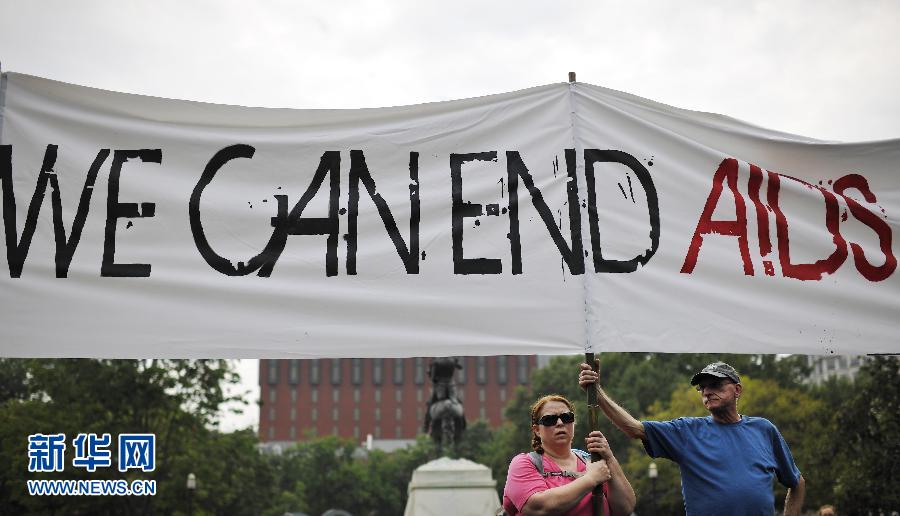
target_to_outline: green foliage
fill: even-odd
[[[900,413],[900,360],[896,357],[877,357],[861,368],[852,391],[852,396],[841,408],[836,415],[835,439],[833,464],[836,478],[835,487],[836,505],[841,513],[860,514],[873,510],[897,511],[900,506]]]
[[[264,491],[265,476],[260,470],[255,436],[248,432],[224,435],[209,429],[219,405],[226,400],[222,385],[239,380],[225,360],[98,360],[76,359],[6,359],[0,362],[0,378],[4,385],[5,398],[0,405],[0,472],[0,513],[50,513],[64,509],[67,514],[125,513],[140,514],[186,510],[185,480],[188,472],[194,472],[199,478],[195,504],[201,511],[249,514],[256,512],[252,500],[248,505],[238,498],[249,489]],[[113,436],[133,432],[149,432],[157,435],[156,471],[119,473],[116,467],[98,469],[94,474],[71,466],[71,440],[79,433],[109,433]],[[27,495],[25,480],[42,478],[65,480],[140,479],[157,481],[157,495],[145,497],[32,497]],[[65,471],[56,473],[28,473],[27,437],[32,433],[66,433],[68,444]],[[212,486],[234,486],[233,494],[222,494]]]
[[[355,515],[402,514],[406,505],[408,483],[415,468],[429,461],[434,453],[434,446],[426,436],[422,436],[413,446],[390,453],[377,450],[364,452],[352,441],[329,436],[300,443],[277,456],[271,458],[271,468],[277,473],[275,501],[263,513],[274,516],[290,512],[305,512],[318,515],[329,509],[340,508]]]
[[[0,404],[12,399],[25,399],[28,394],[28,371],[26,361],[19,359],[0,358]]]
[[[157,498],[157,510],[181,508],[189,495],[185,481],[189,473],[195,473],[198,485],[192,502],[196,513],[240,515],[252,515],[259,514],[270,505],[272,497],[276,494],[274,487],[275,473],[266,457],[262,456],[257,450],[258,438],[252,430],[243,430],[231,433],[223,433],[199,427],[193,436],[181,435],[182,439],[187,439],[183,453],[170,462],[165,478],[159,482]]]

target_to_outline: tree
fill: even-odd
[[[248,433],[225,436],[211,429],[218,407],[226,399],[222,384],[239,380],[226,360],[99,360],[77,359],[7,359],[0,362],[0,377],[4,383],[5,400],[0,405],[0,461],[6,466],[0,469],[0,513],[48,513],[63,509],[69,514],[174,512],[184,507],[184,484],[188,471],[201,471],[208,481],[216,480],[238,486],[255,486],[240,477],[245,470],[233,465],[248,464],[256,477],[262,475],[254,437]],[[102,468],[93,473],[71,466],[71,440],[79,433],[109,433],[113,438],[122,433],[155,433],[157,470],[151,472],[119,472],[116,467]],[[142,497],[42,497],[27,495],[26,480],[39,478],[67,480],[156,480],[158,495]],[[66,433],[68,444],[65,471],[53,473],[28,473],[28,434]],[[213,511],[229,501],[214,491],[212,483],[205,486],[212,494],[204,499],[202,482],[196,506],[203,511],[206,504]],[[266,499],[265,489],[255,496]],[[252,498],[241,502],[254,506]]]
[[[26,361],[20,359],[0,358],[0,404],[12,399],[25,399],[28,394]]]
[[[402,514],[407,500],[407,488],[414,469],[429,460],[434,452],[434,444],[424,435],[413,446],[390,453],[374,450],[366,452],[358,448],[354,441],[328,436],[302,442],[273,458],[272,463],[277,476],[276,485],[279,493],[264,514],[273,516],[300,511],[318,515],[331,508],[339,508],[359,516],[383,514]]]
[[[191,434],[181,434],[178,438],[186,441],[182,453],[168,462],[166,474],[160,479],[153,512],[185,511],[185,503],[189,496],[193,496],[192,504],[197,514],[257,515],[271,505],[277,492],[275,486],[275,472],[270,461],[258,452],[258,437],[251,429],[225,433],[204,427],[199,427]],[[195,473],[197,491],[191,495],[186,488],[186,480],[189,473]]]
[[[883,509],[887,512],[900,510],[900,459],[900,363],[898,357],[876,357],[861,368],[855,381],[851,398],[834,414],[837,422],[831,464],[828,472],[835,476],[835,488],[836,504],[841,513],[864,514],[870,511],[877,512]]]

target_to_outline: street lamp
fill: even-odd
[[[193,473],[189,473],[187,477],[186,483],[186,487],[188,491],[188,514],[191,515],[193,514],[192,507],[193,496],[197,486],[196,479],[196,475]]]
[[[648,476],[651,480],[651,497],[653,508],[653,512],[655,515],[657,511],[656,494],[656,480],[658,476],[658,471],[657,466],[655,462],[651,462],[648,467]]]

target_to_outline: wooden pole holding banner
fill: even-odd
[[[597,394],[596,386],[588,386],[587,390],[587,400],[590,432],[599,430],[599,417],[600,411]],[[603,484],[601,483],[594,488],[593,495],[593,514],[596,516],[606,516],[604,508],[604,501]],[[595,359],[594,353],[585,352],[585,362],[590,365],[593,370],[599,374],[599,360]],[[597,462],[603,458],[597,453],[591,453],[591,462]]]

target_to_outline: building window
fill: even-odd
[[[499,397],[501,402],[506,402],[507,400],[507,393],[505,389],[501,389],[499,392]]]
[[[339,411],[337,407],[333,407],[332,410],[332,420],[334,421],[338,421],[339,417]]]
[[[374,429],[374,438],[376,439],[380,439],[381,437],[381,429],[380,425],[376,425]]]
[[[395,428],[395,438],[402,438],[402,429],[400,425],[396,425]]]
[[[318,401],[318,389],[312,389],[311,392],[311,399],[312,403],[317,403]]]
[[[402,391],[400,390],[395,390],[395,401],[398,403],[402,402]]]
[[[337,424],[332,427],[332,435],[337,436],[339,435],[338,428]]]
[[[381,419],[381,410],[379,407],[375,407],[374,412],[374,417],[375,421],[380,421]]]
[[[362,382],[362,358],[352,358],[352,376],[351,380],[354,385],[360,385]]]
[[[498,384],[503,385],[507,384],[507,363],[508,357],[504,355],[496,356],[497,370],[497,380]]]
[[[276,412],[275,408],[270,408],[269,411],[269,420],[271,421],[275,421],[276,417]]]
[[[420,387],[416,389],[416,398],[417,402],[422,402],[424,397],[423,389]]]
[[[353,421],[358,422],[359,420],[360,413],[360,409],[358,407],[354,407],[353,410]]]
[[[341,381],[341,359],[335,358],[331,360],[331,385],[340,385]]]
[[[467,375],[467,361],[466,357],[459,357],[459,361],[463,368],[456,370],[456,379],[458,384],[462,385],[466,385]]]
[[[421,385],[424,383],[425,375],[424,358],[420,357],[416,357],[414,360],[414,381],[416,385]]]
[[[528,378],[528,365],[529,357],[526,355],[520,355],[516,357],[517,367],[517,379],[519,384],[527,384]]]
[[[479,415],[480,419],[485,420],[486,418],[486,408],[483,406],[481,406],[479,410]]]
[[[476,367],[476,384],[483,385],[487,383],[487,370],[486,357],[482,356],[475,357]]]
[[[317,407],[313,407],[311,410],[311,420],[312,422],[316,422],[318,418],[318,411]]]
[[[397,421],[401,421],[402,419],[402,411],[401,407],[396,407],[395,412],[395,420]]]
[[[383,358],[372,358],[373,376],[373,384],[377,385],[381,385],[383,381]]]
[[[354,426],[353,431],[353,435],[355,439],[359,439],[360,435],[360,431],[358,426]]]
[[[269,440],[274,440],[275,433],[275,429],[274,427],[270,427],[268,430]]]
[[[356,387],[353,391],[353,397],[354,403],[359,403],[360,401],[361,394],[360,393],[360,389]]]
[[[375,389],[374,394],[374,399],[375,403],[381,403],[382,396],[381,395],[381,389]]]
[[[277,400],[277,390],[275,389],[270,389],[269,392],[269,401],[271,404],[275,404]]]
[[[486,396],[485,389],[481,387],[478,391],[479,402],[484,403],[486,400]]]
[[[417,415],[417,421],[423,421],[423,410],[421,407],[417,407],[416,413]]]
[[[299,373],[300,365],[300,361],[296,359],[291,359],[289,362],[289,384],[296,385],[299,381],[300,374]]]
[[[340,400],[340,391],[336,389],[332,391],[332,402],[337,404]]]
[[[298,398],[297,393],[297,388],[295,387],[291,387],[290,392],[291,403],[296,403]]]
[[[318,385],[320,382],[320,359],[312,359],[309,363],[309,379],[310,385]]]
[[[398,385],[402,385],[404,382],[404,359],[400,358],[393,358],[393,380],[394,384]]]
[[[292,421],[296,421],[296,416],[297,414],[296,407],[291,407],[290,414],[290,420]]]
[[[279,361],[274,359],[267,360],[268,382],[271,385],[276,385],[279,381]]]

